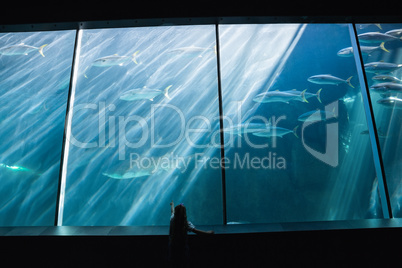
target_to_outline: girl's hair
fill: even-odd
[[[185,243],[187,236],[187,220],[186,209],[184,205],[180,204],[180,205],[176,206],[174,211],[173,232],[172,242],[177,243]]]

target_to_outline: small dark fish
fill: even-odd
[[[378,129],[377,132],[379,138],[386,138],[387,136],[386,132],[385,134],[381,129]],[[365,130],[360,133],[362,135],[367,135],[369,134],[369,130]]]

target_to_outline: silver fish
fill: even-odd
[[[145,161],[144,164],[138,162],[133,164],[130,168],[123,171],[103,172],[102,175],[114,179],[120,180],[137,178],[141,177],[150,176],[159,172],[167,172],[175,170],[180,169],[179,162],[177,162],[173,159],[170,159],[168,155],[160,157],[151,157],[146,159],[149,161]]]
[[[123,64],[131,60],[132,61],[137,64],[138,64],[137,60],[136,59],[136,55],[137,55],[139,51],[136,51],[135,53],[130,56],[121,56],[117,55],[117,54],[100,58],[95,60],[92,64],[92,66],[99,67],[107,67],[119,65],[120,66],[125,65]]]
[[[308,93],[305,91],[308,89],[306,89],[302,91],[301,92],[296,90],[280,91],[278,90],[274,91],[270,91],[259,94],[253,98],[253,101],[260,103],[281,102],[288,103],[293,100],[295,101],[299,101],[308,103],[307,99],[316,96],[319,101],[321,102],[320,95],[320,93],[322,89],[319,89],[316,94]]]
[[[333,76],[329,74],[322,74],[320,75],[315,75],[308,78],[307,80],[312,83],[319,84],[323,84],[338,85],[344,83],[348,84],[350,87],[354,88],[354,86],[350,82],[353,76],[349,77],[348,79],[344,80],[340,78]]]
[[[326,119],[335,118],[337,117],[335,113],[333,112],[328,111],[324,110],[312,110],[314,111],[310,111],[303,114],[298,117],[298,121],[306,122],[310,122],[321,121],[321,120],[325,121]]]
[[[386,52],[390,52],[385,48],[384,44],[386,43],[382,42],[379,46],[360,46],[361,53],[364,55],[371,55],[371,53],[377,50],[382,50]],[[353,56],[353,48],[351,47],[350,47],[339,50],[337,53],[338,56],[343,57],[349,57]]]
[[[110,178],[122,180],[125,179],[139,178],[140,177],[149,176],[153,174],[153,168],[148,168],[150,169],[143,169],[136,171],[128,171],[124,173],[119,173],[117,172],[113,173],[103,172],[102,175],[103,175]]]
[[[0,54],[3,55],[9,56],[20,55],[29,55],[27,54],[31,52],[37,50],[44,58],[45,56],[43,52],[43,48],[47,46],[49,44],[45,44],[39,47],[37,47],[26,45],[23,43],[19,43],[21,44],[9,46],[1,48],[0,49]]]
[[[166,98],[171,99],[169,95],[168,94],[168,90],[173,86],[171,85],[170,85],[163,90],[146,88],[146,87],[134,89],[127,91],[120,96],[121,101],[122,100],[128,101],[141,100],[149,100],[153,101],[154,98],[159,95],[163,94]]]
[[[394,36],[382,33],[376,32],[366,32],[368,33],[359,34],[358,37],[360,42],[367,43],[379,43],[397,40],[399,40],[400,39]]]
[[[233,126],[228,128],[224,128],[225,133],[230,133],[228,134],[236,135],[240,136],[245,133],[252,133],[256,132],[263,131],[267,130],[270,126],[270,121],[268,124],[262,123],[244,123]]]
[[[386,83],[382,83],[376,84],[370,87],[370,90],[372,90],[378,93],[385,93],[389,92],[396,93],[402,93],[402,84],[400,84],[389,82],[384,82]]]
[[[384,98],[377,101],[377,103],[387,108],[394,109],[402,110],[402,99],[395,97],[386,97],[388,98]]]
[[[167,53],[170,55],[178,56],[183,57],[194,58],[198,57],[202,57],[203,53],[207,52],[206,51],[210,50],[210,48],[194,47],[183,47],[179,48],[176,48],[168,51]]]
[[[138,64],[138,63],[136,58],[139,52],[139,51],[134,52],[131,56],[119,56],[118,54],[110,55],[112,56],[107,56],[100,58],[97,59],[88,66],[85,68],[84,73],[85,78],[88,78],[86,74],[86,72],[91,66],[104,68],[114,66],[122,66],[126,63],[130,61],[135,62],[133,63]]]
[[[366,72],[375,73],[388,73],[396,70],[402,67],[402,64],[398,64],[382,62],[372,62],[364,65],[365,69]]]
[[[377,75],[372,77],[372,80],[379,82],[389,82],[398,83],[402,83],[402,80],[398,79],[397,77],[386,75]]]
[[[395,37],[400,38],[402,37],[402,29],[396,29],[388,31],[384,34],[390,35]]]
[[[370,26],[370,25],[374,25],[378,27],[378,28],[382,30],[382,26],[379,24],[358,24],[358,28],[360,29],[364,29]]]
[[[257,132],[253,132],[252,134],[259,137],[282,137],[287,134],[292,133],[297,137],[296,131],[298,127],[297,125],[293,130],[291,130],[280,127],[275,127],[271,126],[266,130]]]

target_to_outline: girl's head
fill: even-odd
[[[175,207],[175,219],[178,219],[187,221],[186,209],[183,203],[180,204]]]
[[[177,205],[174,210],[174,234],[177,236],[186,236],[187,234],[187,220],[186,209],[184,205],[182,204],[178,205]]]

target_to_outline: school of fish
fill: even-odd
[[[381,95],[381,99],[376,102],[384,108],[402,110],[402,97],[398,95],[402,93],[402,83],[401,76],[397,77],[394,73],[402,68],[402,64],[382,61],[367,62],[364,66],[366,72],[373,74],[372,78],[373,82],[370,86],[370,91]],[[315,92],[308,92],[308,88],[301,91],[296,89],[288,90],[268,90],[253,97],[254,102],[262,104],[273,103],[282,103],[286,105],[292,102],[302,105],[314,99],[321,103],[321,95],[322,88]],[[394,29],[384,33],[376,32],[368,32],[357,35],[360,43],[360,52],[369,58],[375,53],[392,53],[386,45],[390,42],[402,42],[402,29]],[[276,126],[270,122],[262,123],[245,122],[222,130],[226,133],[241,136],[248,133],[258,137],[281,137],[292,133],[298,138],[297,132],[298,124],[292,130]],[[173,85],[168,85],[163,89],[148,88],[145,84],[142,88],[128,89],[120,95],[119,100],[130,102],[147,100],[151,101],[162,96],[168,100],[172,99],[169,91]],[[87,66],[83,72],[83,76],[88,79],[87,71],[92,68],[110,68],[116,66],[124,66],[130,63],[138,64],[139,50],[132,54],[120,56],[117,54],[100,57]],[[334,90],[330,87],[346,86],[354,89],[352,81],[353,76],[346,78],[341,78],[331,74],[314,74],[307,78],[308,82],[324,86],[326,90]],[[48,44],[37,47],[20,43],[14,45],[10,45],[0,48],[0,56],[26,56],[36,51],[45,58],[45,48]],[[192,58],[202,58],[206,52],[216,51],[216,47],[212,48],[190,47],[180,47],[169,50],[166,54],[171,57]],[[318,108],[299,115],[298,122],[305,122],[324,121],[330,118],[336,118],[336,113]],[[121,174],[117,172],[102,172],[105,177],[116,179],[128,179],[152,175],[156,170],[152,167],[146,170],[127,170]],[[33,172],[32,170],[19,166],[0,163],[0,168],[16,171]],[[352,47],[341,48],[336,54],[340,57],[352,57],[354,52]]]

